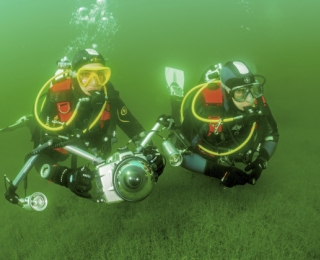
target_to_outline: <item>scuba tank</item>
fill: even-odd
[[[71,69],[71,63],[69,59],[65,56],[59,61],[57,61],[57,64],[58,68],[56,72],[55,71],[55,75],[60,75],[55,78],[55,81],[57,81],[68,76],[68,74],[61,74],[62,72],[66,72],[66,71]]]

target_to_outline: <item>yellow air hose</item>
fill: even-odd
[[[180,110],[181,123],[183,122],[184,118],[183,113],[184,109],[184,105],[188,96],[194,91],[198,89],[199,89],[192,101],[191,108],[193,116],[202,122],[214,124],[234,121],[235,119],[236,118],[216,119],[211,119],[200,117],[195,111],[195,103],[197,98],[202,91],[203,89],[207,88],[210,84],[214,84],[218,85],[221,81],[219,80],[214,79],[210,81],[209,82],[198,85],[190,90],[185,96],[182,102]],[[237,147],[227,152],[221,153],[212,151],[199,144],[198,145],[199,148],[207,153],[211,155],[218,156],[224,156],[232,154],[236,152],[245,146],[251,138],[254,132],[256,126],[256,122],[254,122],[252,126],[249,134],[245,141]]]
[[[79,101],[78,103],[75,110],[69,120],[62,125],[57,127],[51,127],[43,123],[40,119],[38,114],[37,107],[38,107],[40,98],[43,92],[50,83],[57,77],[63,74],[69,74],[71,70],[66,70],[50,78],[43,86],[40,90],[36,98],[34,108],[34,115],[39,125],[45,129],[49,131],[53,131],[54,132],[62,130],[67,126],[68,126],[72,123],[76,116],[78,112],[79,105]],[[105,109],[107,102],[105,101],[99,113],[95,119],[90,125],[88,129],[90,130],[97,122],[100,118],[102,114]],[[103,86],[104,90],[104,93],[107,94],[106,88],[107,87]],[[42,110],[45,100],[42,104],[41,109]],[[82,131],[84,133],[88,130],[86,129]]]

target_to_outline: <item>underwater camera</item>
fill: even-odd
[[[77,146],[74,140],[63,136],[53,138],[35,148],[28,156],[24,165],[15,178],[11,181],[5,175],[5,197],[11,204],[16,204],[29,211],[43,211],[49,203],[44,193],[36,192],[29,196],[22,198],[17,195],[16,191],[21,183],[26,181],[28,172],[30,171],[41,154],[43,150],[61,147],[70,153],[84,159],[94,166],[91,172],[92,178],[95,182],[91,200],[98,203],[105,203],[110,204],[124,201],[137,202],[142,200],[149,196],[153,189],[157,180],[158,176],[156,172],[156,160],[160,154],[156,147],[150,144],[152,136],[167,128],[162,126],[163,122],[159,120],[150,131],[141,137],[139,145],[132,152],[127,146],[120,148],[108,158],[104,159]],[[162,146],[165,155],[172,166],[177,166],[181,164],[182,158],[180,151],[176,149],[169,140],[164,140]],[[40,171],[40,175],[45,179],[50,179],[51,173],[53,169],[52,165],[44,164]],[[9,182],[9,187],[6,186]]]

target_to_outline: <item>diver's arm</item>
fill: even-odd
[[[141,124],[138,121],[124,103],[119,96],[119,92],[114,88],[113,84],[109,81],[107,84],[107,91],[110,103],[111,121],[115,120],[115,124],[119,126],[128,137],[132,139],[134,137],[145,131]]]
[[[243,185],[247,183],[252,184],[252,179],[245,173],[241,170],[235,167],[221,165],[215,162],[206,159],[199,155],[194,153],[190,155],[184,155],[184,159],[181,166],[187,169],[195,172],[202,173],[207,176],[212,177],[219,179],[221,183],[225,186],[230,188],[237,185]]]
[[[136,118],[131,112],[120,98],[117,101],[117,124],[126,135],[130,138],[133,138],[146,130],[143,127]]]
[[[278,143],[278,141],[270,140],[263,142],[260,148],[259,155],[266,159],[266,161],[269,161],[273,155],[276,150]],[[266,138],[271,138],[271,136],[270,136]]]
[[[276,150],[278,143],[279,139],[279,135],[278,131],[277,124],[272,114],[268,105],[264,108],[269,112],[267,114],[259,125],[259,131],[261,131],[262,138],[261,143],[260,149],[259,156],[263,157],[266,161],[270,160]]]

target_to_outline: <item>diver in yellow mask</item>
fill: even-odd
[[[45,101],[39,102],[46,84],[38,95],[35,106],[34,115],[38,123],[38,127],[34,130],[32,139],[35,147],[56,135],[68,137],[68,140],[79,140],[78,145],[87,149],[92,153],[103,158],[110,156],[112,144],[116,142],[116,126],[119,126],[130,139],[138,141],[139,138],[143,137],[144,129],[120,98],[118,90],[117,92],[109,80],[111,73],[111,69],[105,65],[105,60],[101,54],[94,49],[84,49],[76,53],[69,67],[67,58],[61,60],[62,66],[50,82],[51,86],[46,95]],[[88,167],[77,167],[74,159],[71,168],[59,165],[58,162],[63,161],[69,156],[68,152],[62,148],[58,148],[46,150],[35,162],[35,167],[39,173],[43,165],[51,165],[50,175],[44,177],[57,184],[67,187],[77,195],[86,198],[91,198],[90,194],[92,175]],[[156,171],[159,176],[164,168],[164,162],[161,154],[157,153]],[[38,111],[41,105],[41,112]]]
[[[192,171],[201,173],[211,177],[218,178],[224,186],[231,187],[248,183],[255,184],[264,169],[266,169],[267,163],[275,152],[279,138],[277,124],[263,95],[265,77],[258,75],[253,75],[245,63],[238,61],[230,61],[223,65],[219,64],[211,66],[205,71],[200,80],[201,84],[190,90],[185,96],[181,95],[183,86],[174,88],[180,91],[171,91],[172,116],[184,138],[173,138],[177,148],[184,152],[181,166]],[[179,85],[179,70],[175,74],[175,84],[168,84],[168,86]]]

